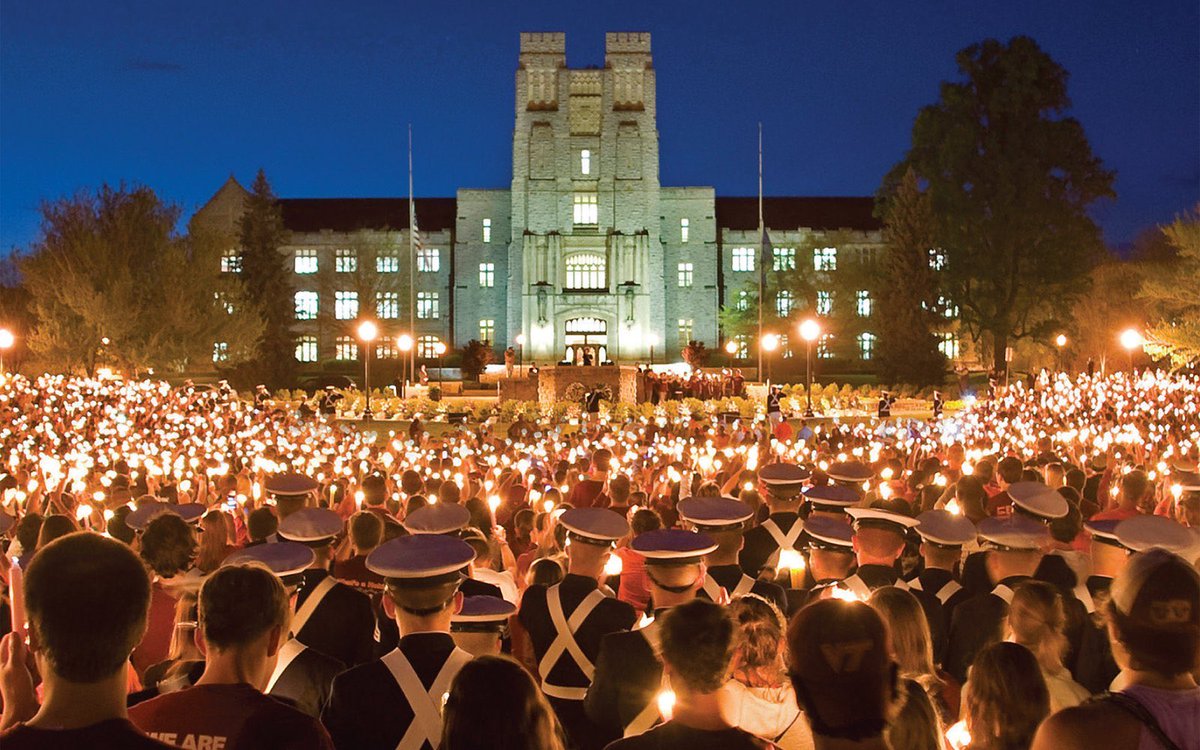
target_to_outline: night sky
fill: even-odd
[[[191,214],[233,173],[247,186],[261,165],[282,197],[405,195],[405,128],[414,125],[417,195],[452,196],[456,187],[509,187],[514,89],[519,31],[566,31],[569,66],[602,65],[605,31],[651,31],[657,79],[662,184],[714,186],[724,196],[756,192],[756,121],[764,122],[766,193],[780,195],[869,195],[906,149],[917,109],[936,100],[939,81],[955,76],[954,52],[984,38],[1028,34],[1069,71],[1073,110],[1105,165],[1117,171],[1117,199],[1094,210],[1110,244],[1128,243],[1140,230],[1193,206],[1200,196],[1200,7],[1197,0],[1138,2],[1103,0],[897,2],[571,2],[233,2],[4,0],[0,10],[0,250],[28,245],[38,233],[38,202],[108,181],[144,183]]]

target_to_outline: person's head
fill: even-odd
[[[1064,657],[1069,644],[1064,632],[1066,619],[1062,596],[1053,585],[1038,580],[1024,581],[1015,588],[1009,609],[1008,628],[1014,642],[1024,645],[1035,655],[1043,669],[1049,673],[1056,673],[1062,669]]]
[[[526,580],[527,585],[553,585],[563,580],[565,573],[561,563],[554,557],[545,557],[534,560],[527,571]]]
[[[174,626],[168,650],[168,660],[191,659],[203,659],[196,644],[196,636],[198,612],[197,592],[185,590],[179,592],[179,597],[176,602]]]
[[[123,684],[127,659],[145,632],[150,598],[150,583],[144,566],[130,548],[120,542],[89,532],[69,534],[49,544],[34,556],[25,574],[25,601],[29,622],[30,647],[37,656],[43,676],[78,684],[97,683],[119,674]]]
[[[406,495],[420,494],[423,490],[423,482],[420,474],[416,471],[412,469],[406,469],[401,475],[400,483],[402,492]]]
[[[25,514],[16,525],[16,538],[26,555],[33,552],[37,547],[41,526],[44,521],[44,516],[35,512]]]
[[[1065,515],[1050,521],[1048,525],[1052,539],[1061,544],[1069,544],[1074,541],[1082,530],[1083,522],[1081,511],[1076,504],[1068,502],[1068,509]]]
[[[926,689],[919,683],[913,680],[906,679],[902,681],[899,709],[889,723],[886,734],[890,747],[907,750],[941,750],[942,727],[939,717]]]
[[[383,506],[387,499],[386,484],[386,479],[381,474],[375,473],[371,473],[364,477],[361,484],[363,495],[364,504],[368,506]]]
[[[955,497],[965,516],[973,520],[977,520],[987,516],[987,495],[983,480],[976,474],[961,477],[955,484]]]
[[[113,516],[106,522],[106,531],[112,537],[128,545],[132,545],[136,535],[136,531],[127,525],[126,520],[132,510],[126,505],[121,505],[113,511]]]
[[[763,598],[753,595],[748,595],[733,599],[728,608],[739,630],[735,677],[755,675],[765,684],[774,685],[781,681],[785,673],[784,659],[785,641],[785,618],[776,606]]]
[[[805,712],[816,735],[855,741],[878,737],[883,733],[898,694],[897,667],[891,658],[888,632],[882,617],[865,603],[826,599],[805,606],[793,617],[788,629],[788,667],[799,705]]]
[[[622,507],[628,505],[631,489],[631,485],[630,478],[624,474],[619,473],[610,478],[608,486],[608,493],[611,499],[613,506]]]
[[[228,530],[224,514],[219,510],[210,510],[201,518],[199,541],[199,550],[197,564],[200,569],[206,572],[213,570],[219,565],[228,544]]]
[[[368,553],[380,545],[384,531],[384,522],[377,514],[369,511],[359,511],[351,517],[348,525],[350,540],[357,554],[363,555]]]
[[[251,541],[262,542],[278,531],[278,518],[272,509],[268,506],[264,506],[251,511],[248,515],[246,521],[247,533]]]
[[[1160,549],[1152,549],[1131,557],[1124,570],[1114,578],[1107,610],[1109,633],[1115,659],[1124,668],[1172,677],[1196,670],[1200,665],[1200,573],[1180,557]]]
[[[562,734],[553,711],[531,676],[522,666],[508,657],[496,656],[481,656],[465,664],[452,681],[445,704],[440,749],[445,750],[561,750],[564,746]]]
[[[146,527],[141,537],[140,552],[142,558],[154,573],[163,578],[168,578],[187,570],[197,553],[198,544],[192,526],[179,516],[173,513],[161,513],[153,518]]]
[[[855,528],[853,539],[853,548],[860,565],[871,564],[892,565],[904,550],[905,542],[904,536],[900,533],[891,529],[868,525]]]
[[[893,655],[902,676],[912,680],[936,675],[933,654],[931,631],[923,609],[918,599],[908,591],[892,587],[882,587],[872,592],[868,604],[880,614],[886,625],[890,635]]]
[[[1076,490],[1077,493],[1082,494],[1087,478],[1086,474],[1083,470],[1076,467],[1070,467],[1065,471],[1063,483],[1065,487],[1069,487]]]
[[[1050,487],[1056,489],[1064,485],[1066,469],[1061,463],[1055,462],[1050,462],[1043,469],[1044,481]]]
[[[1009,486],[1022,480],[1024,467],[1020,460],[1011,456],[1006,456],[997,463],[996,472],[996,476],[999,481],[1000,486],[1005,489]]]
[[[635,538],[646,532],[657,530],[662,528],[662,521],[657,512],[651,509],[642,508],[635,512],[630,521],[631,529],[632,533]]]
[[[448,481],[443,481],[438,488],[437,494],[439,502],[447,505],[461,503],[461,491],[457,483]]]
[[[728,680],[739,633],[732,616],[725,608],[704,599],[696,599],[669,610],[662,618],[660,630],[662,655],[665,670],[677,695],[705,695],[718,692]]]
[[[972,739],[971,747],[983,750],[1023,750],[1029,747],[1039,725],[1050,713],[1049,692],[1037,660],[1027,648],[1016,643],[1000,642],[984,648],[976,657],[971,667],[965,690],[963,712],[967,729]]]
[[[383,601],[385,613],[397,623],[402,635],[411,632],[449,632],[452,616],[462,608],[463,595],[459,590],[463,576],[440,576],[430,579],[400,579],[386,578]]]
[[[283,584],[277,576],[265,567],[257,564],[235,564],[221,567],[205,579],[198,596],[198,640],[210,663],[226,655],[241,659],[249,657],[255,660],[261,659],[255,687],[262,689],[274,666],[274,658],[285,640],[291,615],[290,598]]]
[[[40,527],[37,543],[37,549],[61,537],[79,530],[74,520],[68,516],[59,514],[51,514],[45,518]]]
[[[1120,497],[1119,501],[1122,507],[1133,508],[1139,508],[1149,498],[1152,504],[1152,497],[1150,491],[1152,487],[1152,483],[1146,472],[1140,469],[1133,469],[1123,476],[1120,483]]]

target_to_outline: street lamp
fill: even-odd
[[[405,375],[404,370],[408,364],[408,353],[413,349],[413,338],[407,334],[403,334],[398,337],[397,343],[399,350],[403,353],[402,358],[402,393],[399,395],[403,398],[406,397],[409,379]],[[410,377],[413,374],[409,373]]]
[[[1058,369],[1063,370],[1063,349],[1067,343],[1067,337],[1063,334],[1060,333],[1055,339],[1055,343],[1058,351]]]
[[[1132,374],[1134,372],[1133,363],[1133,354],[1135,349],[1141,348],[1144,344],[1144,339],[1141,333],[1135,329],[1131,328],[1124,331],[1120,334],[1120,344],[1127,350],[1129,362],[1129,367]]]
[[[371,393],[369,375],[370,377],[370,365],[373,341],[378,337],[378,327],[373,321],[367,320],[360,323],[357,329],[358,338],[365,343],[364,372],[365,407],[363,414],[364,421],[370,422],[373,417],[370,406],[370,397]]]
[[[762,349],[767,356],[764,357],[766,364],[766,381],[769,386],[770,380],[770,354],[778,348],[780,342],[777,334],[770,333],[763,336],[760,345]]]
[[[812,344],[821,334],[821,327],[814,319],[807,319],[799,325],[800,336],[806,341],[806,398],[807,404],[805,416],[810,418],[814,416],[811,397],[812,375]]]
[[[522,369],[523,367],[523,348],[526,342],[526,336],[522,333],[515,336],[515,342],[518,347],[518,371],[519,375],[523,375]]]
[[[438,383],[440,388],[443,382],[443,357],[447,349],[446,343],[439,341],[434,344],[434,351],[438,358],[439,362],[438,369],[439,367]]]
[[[14,346],[15,340],[14,334],[9,329],[0,329],[0,376],[5,373],[3,357],[6,351]]]

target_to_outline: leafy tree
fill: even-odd
[[[243,377],[263,381],[271,390],[291,383],[295,370],[295,335],[292,329],[294,318],[294,304],[285,258],[279,249],[288,242],[288,234],[284,226],[280,207],[263,170],[259,169],[250,194],[246,199],[240,226],[240,243],[242,255],[242,279],[249,296],[261,305],[265,327],[256,358],[241,373]]]
[[[879,374],[883,382],[912,384],[921,386],[940,385],[944,379],[946,360],[938,348],[934,330],[938,322],[937,303],[937,282],[929,253],[934,246],[934,218],[929,197],[921,192],[915,172],[910,167],[905,173],[893,194],[881,196],[885,246],[883,265],[876,291],[878,303],[877,313]]]
[[[1139,297],[1155,315],[1154,321],[1146,332],[1147,352],[1155,357],[1169,357],[1173,367],[1182,367],[1200,361],[1200,293],[1197,289],[1200,278],[1200,204],[1193,211],[1177,218],[1173,223],[1163,228],[1164,234],[1178,254],[1175,261],[1157,265],[1148,269]]]
[[[1118,341],[1119,332],[1130,327],[1138,327],[1144,319],[1144,307],[1133,294],[1139,275],[1139,266],[1109,255],[1105,260],[1095,267],[1089,275],[1088,286],[1091,292],[1076,299],[1071,309],[1071,324],[1063,330],[1068,342],[1062,353],[1064,363],[1081,370],[1090,358],[1098,370],[1104,361],[1124,362],[1125,354]],[[1053,341],[1057,331],[1043,341],[1047,361],[1058,355]]]
[[[236,281],[222,280],[219,275],[219,248],[207,237],[178,235],[175,229],[181,209],[164,203],[149,189],[104,186],[94,193],[83,192],[73,198],[42,204],[43,223],[39,239],[19,263],[35,324],[29,336],[29,348],[47,369],[92,372],[101,358],[133,372],[149,368],[176,371],[213,362],[214,342],[225,342],[229,361],[236,362],[250,356],[262,331],[259,310]]]
[[[1059,312],[1085,291],[1086,276],[1102,250],[1100,232],[1086,211],[1098,198],[1113,197],[1113,176],[1093,153],[1079,121],[1068,116],[1067,72],[1028,38],[1021,35],[1006,44],[991,38],[960,51],[956,58],[963,80],[942,83],[939,102],[921,109],[914,124],[911,149],[885,180],[885,192],[891,192],[911,167],[930,198],[936,222],[937,245],[948,252],[942,280],[969,333],[990,345],[995,369],[1002,369],[1009,340],[1028,336],[1043,337],[1061,325]]]
[[[708,357],[708,351],[705,345],[702,341],[694,340],[690,340],[686,346],[682,350],[681,355],[685,362],[694,368],[699,368],[703,367]]]
[[[493,358],[493,350],[490,343],[484,343],[472,338],[462,350],[461,367],[464,375],[471,380],[478,380],[480,375],[491,362]]]

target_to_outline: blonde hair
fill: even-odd
[[[907,591],[893,587],[881,587],[871,594],[868,604],[877,611],[888,626],[891,636],[893,655],[899,667],[901,676],[919,682],[928,690],[930,681],[940,683],[934,663],[931,631],[920,603],[914,595]]]
[[[1039,724],[1051,713],[1048,688],[1033,654],[1023,646],[1014,643],[1000,642],[987,647],[978,654],[971,668],[965,692],[963,711],[973,750],[1028,750]]]
[[[1061,594],[1050,584],[1039,581],[1025,581],[1015,588],[1009,609],[1008,620],[1008,629],[1013,641],[1026,647],[1034,654],[1042,670],[1050,674],[1057,674],[1063,670],[1063,660],[1069,646],[1068,640],[1064,633],[1066,617]]]

